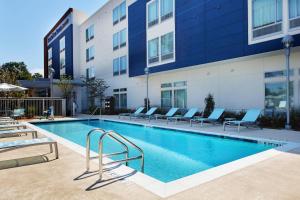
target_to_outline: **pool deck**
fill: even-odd
[[[60,158],[54,161],[54,155],[49,154],[49,146],[38,146],[6,152],[0,154],[0,175],[1,179],[0,184],[0,199],[106,199],[161,199],[160,197],[150,192],[130,181],[126,179],[121,179],[106,171],[104,178],[105,181],[94,185],[98,177],[96,172],[89,174],[83,174],[85,170],[85,157],[79,154],[65,146],[59,144],[59,150]],[[245,200],[262,199],[300,199],[300,148],[287,152],[283,152],[276,156],[252,165],[180,193],[166,198],[174,200],[189,199],[241,199]],[[238,134],[235,129],[228,129],[229,131],[223,132],[222,127],[218,126],[205,125],[201,128],[197,125],[190,127],[188,123],[180,123],[176,124],[172,123],[167,124],[163,121],[151,121],[151,125],[161,126],[206,132],[211,132],[224,133],[228,135],[250,137],[283,141],[300,142],[300,132],[281,130],[275,130],[267,129],[259,130],[251,129],[243,130]],[[4,138],[0,139],[2,141],[30,138],[30,136],[18,137]],[[101,116],[104,118],[114,120],[119,120],[117,116]],[[149,124],[149,122],[142,120],[133,120],[129,122]],[[96,169],[96,164],[92,162],[92,169]],[[87,118],[87,115],[81,115],[80,118]],[[130,121],[124,118],[123,121]],[[19,159],[25,156],[28,158]],[[66,118],[58,120],[66,120]]]

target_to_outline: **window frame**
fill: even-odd
[[[253,37],[253,17],[254,17],[252,12],[253,8],[253,0],[248,0],[248,45],[251,45],[268,41],[282,38],[283,37],[287,34],[293,35],[298,34],[300,33],[300,26],[293,28],[290,27],[289,12],[289,0],[282,0],[282,20],[281,31],[276,32],[264,35],[254,38]]]
[[[59,44],[59,48],[60,52],[66,51],[65,50],[66,46],[66,42],[65,37],[64,35],[61,39],[60,37]],[[61,46],[62,42],[63,40],[63,45],[64,43],[63,48],[61,48],[62,44]]]
[[[116,89],[113,89],[113,95],[115,98],[116,99],[115,104],[115,108],[118,109],[127,109],[128,107],[128,93],[127,88],[120,88]],[[126,105],[125,107],[121,107],[121,95],[126,95]],[[115,97],[118,96],[118,98]]]
[[[128,66],[128,62],[127,55],[123,55],[125,56],[118,57],[114,59],[113,60],[113,76],[120,76],[126,74],[127,74]],[[125,61],[124,64],[125,62],[125,69],[122,70],[121,68],[122,66],[122,59],[126,60]],[[117,68],[115,68],[115,63],[117,63]],[[117,69],[116,71],[114,70]]]
[[[92,40],[93,38],[94,40],[94,25],[90,25],[86,30],[86,42],[88,42]]]
[[[91,46],[90,47],[86,49],[86,62],[88,62],[92,60],[94,60],[95,56],[94,58],[95,54],[95,50],[94,46],[95,45]],[[91,51],[93,55],[91,57]]]
[[[113,26],[117,24],[125,19],[126,19],[127,15],[127,9],[126,0],[124,0],[124,1],[115,7],[112,12],[113,22]],[[125,15],[122,15],[122,8],[126,9],[125,10]],[[115,11],[118,14],[116,14],[117,16],[115,20]],[[122,7],[123,6],[125,7]]]
[[[170,19],[174,18],[175,14],[175,7],[176,1],[174,0],[172,0],[173,11],[171,12],[172,14],[168,16],[165,16],[169,14],[171,13],[166,14],[166,15],[162,16],[161,4],[162,0],[151,0],[152,1],[148,1],[146,5],[146,23],[147,29],[150,28],[154,27],[159,24],[161,24],[169,19]],[[150,22],[149,21],[149,5],[150,5],[155,2],[156,1],[157,1],[157,17],[159,18]]]

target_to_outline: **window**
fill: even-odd
[[[91,25],[90,27],[86,29],[86,42],[87,42],[93,39],[94,37],[94,25]]]
[[[49,48],[48,51],[48,60],[52,59],[52,48]]]
[[[62,70],[64,69],[66,64],[65,53],[65,37],[62,37],[59,41],[60,57],[60,65],[61,75],[65,74],[64,73]]]
[[[126,74],[127,70],[127,56],[122,56],[124,57],[120,57],[120,74]]]
[[[94,78],[95,76],[95,71],[94,67],[89,67],[91,68],[87,68],[86,71],[86,78],[91,79],[89,78]]]
[[[126,19],[126,1],[125,1],[120,4],[120,5],[113,9],[113,25],[114,25],[123,20]]]
[[[172,59],[174,56],[174,41],[173,32],[169,33],[161,37],[161,60],[164,61],[162,60]]]
[[[300,26],[300,0],[289,0],[289,14],[290,24],[290,28],[295,28]]]
[[[175,89],[174,92],[174,107],[181,108],[186,108],[187,104],[187,93],[186,89]]]
[[[122,88],[120,89],[115,89],[113,90],[115,99],[115,108],[118,109],[126,109],[127,107],[127,88]]]
[[[116,50],[122,47],[126,46],[127,40],[127,30],[125,29],[121,30],[123,31],[118,32],[113,35],[113,50]]]
[[[113,74],[114,76],[118,76],[119,74],[119,58],[117,58],[113,60]]]
[[[60,47],[59,45],[60,51],[61,52],[65,50],[65,37],[62,37],[59,42]]]
[[[153,2],[148,5],[148,27],[150,27],[158,23],[158,0],[154,0]]]
[[[180,82],[169,83],[165,83],[161,84],[161,89],[162,87],[161,94],[161,107],[165,109],[167,109],[173,107],[182,108],[186,108],[187,106],[187,88],[186,90],[187,82],[185,81],[178,81]]]
[[[286,76],[286,72],[288,71],[285,70],[278,70],[280,71],[265,72],[265,78],[271,78],[278,77],[282,77]],[[294,74],[294,70],[292,69],[290,69],[290,75],[293,76]]]
[[[159,38],[157,38],[150,40],[148,43],[148,63],[151,64],[159,61]]]
[[[173,16],[173,0],[161,0],[161,21],[163,21]]]
[[[252,18],[253,34],[253,38],[259,37],[270,34],[274,33],[279,32],[282,30],[282,4],[283,6],[282,0],[253,0],[252,7]]]
[[[114,8],[113,13],[113,23],[114,25],[118,23],[119,21],[119,7],[115,7],[117,8]]]
[[[64,51],[60,53],[60,69],[66,68],[65,67],[66,63],[65,58],[65,51]]]
[[[90,62],[89,61],[94,59],[94,46],[91,47],[87,49],[86,50],[86,62]]]
[[[265,86],[265,107],[268,108],[279,108],[279,105],[281,101],[285,101],[286,99],[286,83],[284,82],[274,82],[270,83],[266,83]],[[293,87],[293,81],[292,83],[291,81],[290,86],[291,104],[293,104],[293,94],[294,96]]]
[[[52,48],[49,48],[48,51],[48,67],[51,67],[52,65]]]
[[[126,39],[127,41],[126,36],[126,31],[127,33],[126,29],[122,29],[124,30],[120,31],[120,48],[126,46]]]
[[[116,76],[124,74],[128,73],[127,72],[127,56],[122,56],[122,57],[114,59],[113,62],[113,75]]]
[[[163,90],[165,91],[161,91],[161,107],[165,109],[168,109],[172,107],[172,90]]]
[[[113,36],[113,50],[117,50],[119,47],[119,31],[117,34],[116,32]]]
[[[121,21],[126,18],[126,1],[124,1],[120,6],[119,10],[120,8],[120,21]]]

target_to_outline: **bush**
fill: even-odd
[[[29,119],[30,118],[34,117],[35,111],[36,113],[36,108],[33,106],[29,106],[26,111],[26,115]]]
[[[212,94],[208,94],[208,95],[205,99],[205,106],[206,104],[204,111],[204,117],[208,117],[212,112],[214,110],[215,104],[214,98]]]

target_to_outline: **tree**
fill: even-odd
[[[5,77],[6,82],[13,83],[11,84],[16,84],[17,80],[31,80],[32,78],[31,74],[28,70],[26,64],[23,62],[7,62],[9,63],[4,63],[0,68],[2,76],[6,76]],[[1,80],[3,80],[2,78]]]
[[[205,105],[204,116],[206,117],[210,115],[214,109],[215,103],[213,95],[209,93],[205,99],[205,103],[206,107]]]
[[[70,97],[73,89],[72,80],[72,78],[71,77],[66,75],[62,75],[59,80],[58,84],[57,84],[60,89],[62,92],[62,93],[63,98],[67,98],[66,99]]]
[[[42,79],[43,77],[43,75],[39,73],[35,73],[32,75],[32,79],[37,80],[38,79]]]
[[[102,79],[92,78],[81,77],[82,81],[86,87],[88,92],[88,97],[90,105],[91,108],[95,107],[95,100],[99,100],[100,104],[101,103],[105,96],[105,92],[108,87],[109,89],[109,87],[106,82]]]
[[[58,84],[57,84],[60,89],[62,93],[62,97],[66,99],[66,103],[67,113],[70,114],[71,110],[71,106],[72,104],[70,103],[72,91],[73,91],[72,77],[70,76],[65,75],[61,75],[59,80]]]

